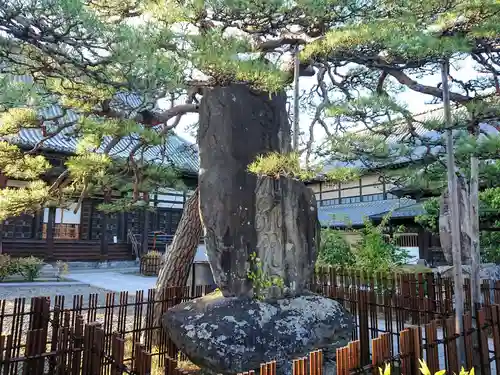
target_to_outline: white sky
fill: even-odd
[[[414,113],[418,113],[434,109],[441,105],[429,104],[433,97],[420,93],[408,90],[399,95],[398,99],[402,102],[406,103],[408,109]],[[459,65],[451,66],[451,74],[456,78],[466,81],[473,77],[477,77],[478,73],[474,67],[472,59],[468,58],[463,60]],[[195,142],[195,138],[189,133],[189,125],[197,122],[198,114],[190,114],[185,116],[177,129],[177,133],[191,142]],[[424,85],[435,86],[441,82],[441,72],[437,70],[435,75],[422,78],[412,77],[418,82]],[[316,82],[316,77],[302,77],[300,81],[300,90],[309,90]],[[300,113],[300,119],[301,129],[304,133],[308,131],[308,128],[311,118],[307,113]],[[318,125],[315,134],[315,139],[319,140],[323,138],[324,134]]]

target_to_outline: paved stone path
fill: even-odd
[[[132,273],[128,274],[109,270],[105,271],[85,272],[74,272],[69,274],[67,278],[95,287],[105,289],[109,291],[119,292],[123,291],[134,292],[141,290],[147,291],[147,290],[155,287],[157,277],[150,277],[137,275]]]

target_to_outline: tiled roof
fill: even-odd
[[[185,172],[198,173],[198,154],[196,145],[190,143],[177,135],[174,134],[167,137],[166,141],[164,146],[154,146],[145,150],[144,154],[144,158],[149,161],[156,161],[164,163],[170,163],[175,167]],[[44,142],[42,149],[59,152],[72,153],[76,151],[77,140],[73,137],[61,133]],[[43,137],[41,129],[22,129],[18,135],[9,140],[19,146],[34,147]],[[132,137],[124,137],[112,150],[109,154],[115,157],[128,157],[130,151],[134,148],[138,141]],[[108,137],[97,152],[101,152],[109,141]]]
[[[406,206],[395,209],[392,211],[391,218],[409,218],[424,214],[426,212],[423,206],[422,202],[419,202]],[[373,215],[370,216],[371,219],[380,219],[390,212],[390,209],[388,211]]]
[[[322,206],[318,208],[318,214],[319,220],[322,226],[327,226],[344,227],[350,225],[363,225],[364,219],[375,215],[393,210],[402,207],[409,206],[415,203],[415,201],[410,199],[402,198],[402,199],[380,200],[382,201],[365,202],[327,206]]]
[[[432,146],[430,152],[425,144],[424,145],[415,147],[411,150],[411,154],[399,157],[389,163],[387,162],[381,162],[377,163],[370,160],[363,161],[362,159],[349,162],[331,160],[324,169],[324,172],[340,167],[355,167],[363,169],[368,169],[406,163],[420,160],[426,155],[435,155],[440,154],[443,150],[443,146]],[[414,115],[415,123],[414,125],[416,134],[423,138],[428,142],[437,141],[443,136],[442,132],[426,129],[422,123],[430,121],[443,121],[444,115],[441,104],[438,107],[428,111]],[[387,140],[388,144],[398,145],[407,133],[406,127],[402,126],[400,131],[388,137]],[[498,134],[499,130],[497,126],[481,122],[480,127],[483,132],[489,134]],[[464,115],[464,108],[453,110],[453,115],[458,118]],[[370,134],[368,130],[363,130],[358,133]],[[400,125],[405,125],[402,120]]]
[[[152,146],[144,150],[144,160],[170,164],[184,172],[197,173],[199,168],[198,153],[197,145],[189,142],[171,131],[164,145]],[[74,153],[77,145],[77,140],[70,134],[73,129],[69,127],[43,143],[42,149],[58,152],[69,153]],[[138,95],[127,93],[118,93],[111,104],[112,107],[126,111],[132,116],[145,108],[145,104]],[[33,147],[43,139],[42,130],[25,128],[21,130],[17,136],[8,138],[10,142],[27,147]],[[139,141],[135,134],[121,138],[119,143],[112,148],[110,155],[114,157],[128,157],[131,150],[136,146]],[[52,118],[63,115],[59,106],[51,106],[41,111],[40,115],[44,118]],[[58,121],[58,125],[78,121],[78,114],[68,110],[64,117]],[[32,79],[28,76],[16,76],[11,78],[17,82],[30,83]],[[112,137],[106,137],[97,152],[102,152]],[[47,127],[54,125],[50,122],[45,123]]]

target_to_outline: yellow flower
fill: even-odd
[[[390,366],[390,364],[386,364],[385,367],[384,371],[383,372],[381,368],[379,368],[379,374],[382,375],[391,375]]]

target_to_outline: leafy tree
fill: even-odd
[[[353,251],[355,258],[355,263],[356,267],[370,272],[386,272],[391,271],[405,264],[408,258],[408,253],[404,250],[396,246],[393,239],[388,240],[384,235],[390,215],[386,215],[379,225],[375,225],[368,220],[365,219],[364,228],[360,230],[361,234],[361,239],[356,245]]]
[[[326,228],[321,231],[321,244],[317,261],[317,266],[328,266],[347,267],[368,272],[383,272],[394,271],[407,262],[408,256],[407,252],[396,245],[394,238],[387,235],[387,224],[391,215],[386,215],[380,224],[375,225],[367,219],[363,228],[352,231],[359,236],[359,240],[351,245],[346,240],[342,231]]]
[[[479,194],[480,200],[480,243],[482,261],[487,262],[500,263],[500,233],[497,229],[500,228],[500,222],[498,219],[500,210],[499,206],[500,198],[500,189],[496,188],[487,188]],[[425,213],[416,217],[416,221],[429,230],[434,233],[438,233],[439,205],[438,198],[430,198],[424,202]]]
[[[76,197],[81,199],[96,192],[126,191],[129,199],[102,205],[105,210],[129,209],[133,206],[147,206],[147,192],[176,183],[178,176],[168,165],[176,156],[168,153],[164,146],[170,133],[187,113],[197,113],[204,91],[236,82],[272,94],[285,89],[291,81],[293,65],[278,57],[324,33],[326,24],[334,25],[342,16],[335,11],[324,13],[335,4],[325,2],[245,1],[120,1],[45,0],[20,2],[3,2],[0,11],[0,138],[0,169],[11,178],[22,178],[29,182],[27,187],[14,191],[6,188],[1,194],[1,218],[24,212],[31,212],[56,203],[61,204]],[[185,227],[179,229],[168,259],[159,277],[158,286],[163,287],[173,280],[182,284],[187,277],[185,264],[192,263],[201,227],[199,220],[185,221]],[[65,161],[64,168],[55,168],[42,152],[48,142],[61,133],[76,140],[76,152]],[[40,142],[27,148],[15,146],[17,137],[24,131],[40,131],[44,136]],[[198,197],[196,193],[188,203],[190,215],[196,212]],[[301,76],[315,74],[306,61],[300,68]],[[185,260],[179,267],[168,267],[180,259]],[[294,25],[300,29],[297,33],[287,31]],[[173,278],[169,271],[178,273]]]
[[[312,162],[316,141],[314,136],[317,126],[328,136],[328,142],[319,149],[336,157],[341,155],[359,158],[360,151],[372,153],[377,161],[408,155],[411,148],[402,145],[407,141],[425,149],[435,141],[417,133],[410,113],[396,100],[398,92],[404,89],[426,94],[437,99],[443,97],[441,88],[423,83],[422,77],[434,71],[440,58],[449,58],[454,62],[469,56],[484,74],[464,81],[452,76],[451,101],[467,110],[467,121],[455,121],[457,129],[476,130],[479,121],[497,117],[497,97],[484,97],[490,87],[498,86],[498,1],[492,0],[435,2],[426,0],[417,2],[376,0],[369,2],[346,0],[251,0],[125,1],[42,0],[3,2],[0,11],[0,110],[2,114],[0,134],[7,142],[0,143],[0,168],[14,177],[22,176],[33,183],[21,192],[26,198],[14,204],[4,202],[5,215],[37,209],[70,196],[91,194],[93,189],[107,191],[132,183],[132,203],[141,200],[141,184],[154,183],[148,176],[153,163],[144,156],[152,150],[162,162],[175,157],[160,151],[170,131],[176,127],[185,113],[197,113],[204,90],[234,82],[271,94],[286,89],[291,81],[293,65],[285,58],[296,45],[300,46],[300,75],[310,76],[315,72],[315,85],[303,94],[300,103],[312,119],[301,139],[301,150],[307,163]],[[77,141],[77,153],[69,158],[62,172],[54,171],[40,152],[45,142],[60,133],[71,134]],[[28,150],[21,150],[8,141],[26,129],[39,129],[46,134],[43,141]],[[464,148],[464,154],[498,154],[498,140],[489,136],[481,146]],[[367,136],[358,134],[337,138],[336,132],[360,124],[376,130]],[[404,120],[405,126],[398,139],[402,146],[388,148],[386,140],[401,128],[397,115]],[[118,157],[120,146],[132,137],[136,141],[124,160]],[[6,191],[1,200],[13,202],[16,194]],[[182,247],[182,241],[177,249],[195,255],[193,246]],[[12,76],[27,76],[31,80],[24,84]],[[158,166],[156,176],[172,173]],[[469,146],[475,138],[464,135]],[[434,128],[443,129],[435,120]]]
[[[441,194],[447,187],[445,155],[451,152],[456,154],[456,172],[460,179],[469,185],[471,208],[469,222],[472,228],[468,234],[474,247],[478,246],[478,220],[476,199],[479,190],[498,183],[497,167],[492,163],[500,154],[500,136],[495,128],[498,122],[499,107],[496,93],[500,92],[498,81],[500,58],[497,43],[500,30],[496,21],[499,9],[498,3],[488,0],[479,2],[453,1],[445,5],[426,1],[410,3],[404,1],[392,2],[375,2],[377,7],[372,9],[369,4],[364,22],[348,22],[328,32],[327,36],[305,47],[303,57],[316,59],[322,56],[338,68],[344,66],[347,72],[341,74],[336,86],[345,90],[337,98],[329,97],[324,101],[327,113],[339,129],[352,131],[340,135],[330,134],[326,143],[319,152],[333,159],[360,164],[368,168],[382,168],[390,164],[409,164],[404,174],[399,169],[393,173],[385,172],[385,177],[396,184]],[[456,150],[447,150],[444,141],[445,124],[442,112],[419,116],[413,115],[397,97],[402,90],[426,95],[435,103],[439,103],[443,93],[438,73],[442,62],[449,61],[454,68],[464,61],[473,61],[475,73],[461,78],[454,69],[448,77],[451,86],[450,97],[453,107],[452,127],[456,146]],[[354,80],[350,74],[362,71],[370,78],[363,81]],[[429,83],[436,80],[436,86]]]
[[[317,259],[317,266],[350,266],[354,264],[354,256],[350,246],[343,236],[342,232],[329,228],[324,228],[321,232],[321,243]]]

